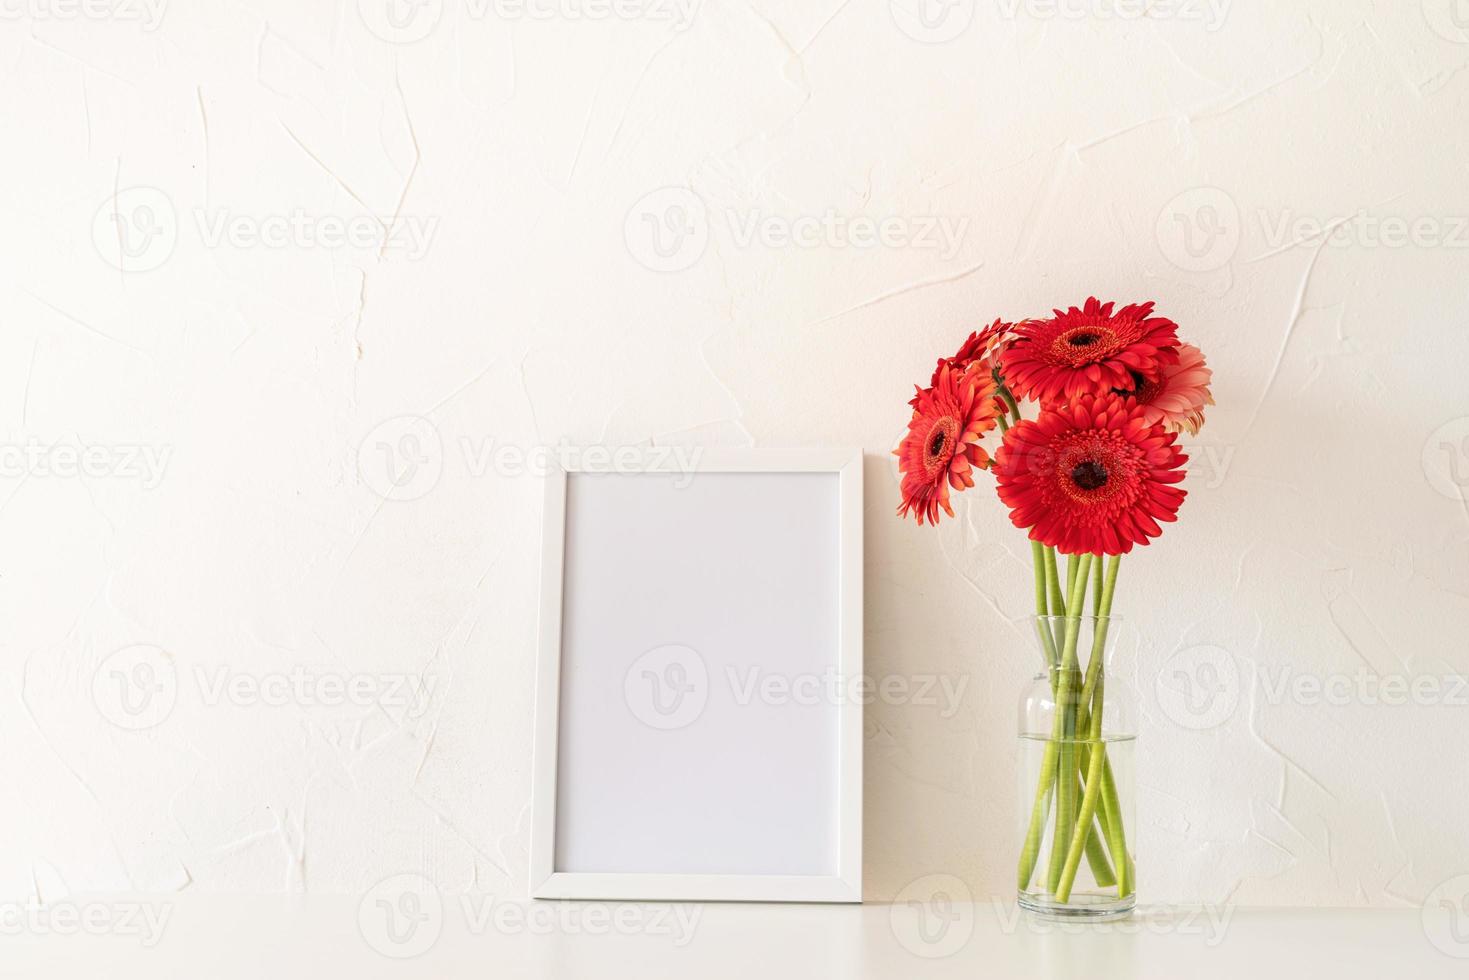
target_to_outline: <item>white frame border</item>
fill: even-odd
[[[836,875],[813,876],[558,872],[554,869],[558,751],[562,612],[567,475],[571,472],[611,472],[572,463],[551,469],[546,476],[542,540],[541,598],[533,765],[530,891],[534,898],[651,901],[861,902],[863,742],[862,705],[847,698],[839,706],[837,835],[838,859]],[[863,671],[863,458],[860,450],[790,449],[695,449],[694,473],[834,473],[839,476],[838,505],[840,554],[838,666],[842,676],[859,677]],[[636,472],[682,472],[678,458],[660,450],[640,450]]]

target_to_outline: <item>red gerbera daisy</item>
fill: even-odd
[[[961,373],[977,360],[989,358],[1009,341],[1009,333],[1015,325],[998,319],[980,331],[973,332],[953,357],[940,359],[931,380],[931,385],[937,384],[940,371],[947,364]]]
[[[1197,435],[1204,421],[1204,407],[1215,404],[1210,392],[1211,370],[1207,366],[1202,352],[1195,346],[1186,343],[1179,346],[1179,362],[1164,367],[1156,380],[1150,380],[1137,375],[1133,390],[1115,392],[1128,396],[1147,408],[1146,417],[1151,422],[1161,422],[1168,431]]]
[[[980,331],[972,332],[954,356],[938,359],[929,387],[937,386],[942,369],[948,365],[961,377],[977,360],[986,359],[990,361],[989,369],[993,369],[993,355],[1007,344],[1014,324],[997,319],[994,323]],[[908,404],[916,409],[919,397],[915,395]]]
[[[1132,390],[1136,385],[1133,375],[1156,380],[1163,366],[1178,362],[1177,324],[1166,318],[1152,316],[1154,303],[1129,305],[1113,314],[1113,303],[1103,304],[1091,297],[1081,309],[1055,310],[1052,319],[1023,322],[1014,329],[1014,339],[1001,355],[1003,373],[1010,390],[1046,405],[1088,392],[1099,393],[1113,389]]]
[[[962,374],[946,364],[940,367],[936,383],[929,389],[919,390],[908,431],[898,451],[903,502],[897,510],[900,517],[912,511],[918,523],[937,524],[940,507],[951,517],[955,515],[949,503],[949,487],[960,491],[973,486],[972,466],[988,466],[990,456],[978,443],[983,434],[994,428],[1000,410],[995,396],[996,388],[989,362],[976,362]]]
[[[1123,554],[1161,534],[1158,521],[1171,522],[1187,492],[1175,486],[1185,477],[1181,466],[1187,459],[1176,446],[1177,435],[1148,420],[1147,407],[1110,394],[1095,396],[1086,394],[1066,405],[1044,410],[1037,420],[1020,422],[1009,430],[994,462],[998,495],[1011,510],[1011,521],[1018,527],[1029,529],[1029,538],[1069,554],[1090,553]]]

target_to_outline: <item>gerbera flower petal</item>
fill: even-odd
[[[1183,480],[1186,457],[1176,447],[1177,434],[1145,419],[1146,406],[1110,393],[1101,395],[1083,394],[1064,407],[1045,409],[1037,420],[1017,423],[1006,435],[993,464],[999,497],[1010,509],[1013,524],[1029,530],[1029,538],[1067,553],[1127,554],[1134,545],[1145,545],[1162,533],[1159,523],[1172,521],[1187,492],[1171,485]]]
[[[1198,347],[1186,343],[1179,345],[1176,362],[1163,365],[1157,379],[1139,378],[1120,392],[1145,407],[1144,417],[1151,423],[1161,422],[1168,431],[1197,435],[1204,421],[1204,408],[1214,404],[1210,389],[1212,373]]]
[[[962,372],[949,364],[939,364],[939,375],[931,388],[920,389],[914,399],[914,413],[908,424],[908,434],[895,452],[902,477],[902,502],[897,509],[899,518],[912,514],[918,523],[939,524],[939,507],[953,518],[953,509],[949,504],[949,488],[962,492],[974,485],[973,468],[990,466],[990,454],[977,442],[996,425],[1000,410],[992,368],[987,360],[975,361]]]
[[[919,523],[937,524],[939,507],[952,518],[954,512],[949,503],[949,488],[960,491],[973,486],[972,468],[990,465],[990,455],[977,443],[985,433],[995,428],[1000,411],[992,371],[988,361],[979,361],[961,372],[948,365],[941,365],[935,385],[918,391],[913,403],[915,408],[907,433],[898,451],[902,498],[897,514],[905,517],[911,512]]]
[[[1128,305],[1114,315],[1112,303],[1103,304],[1092,296],[1081,308],[1073,307],[1046,320],[1027,321],[1014,325],[1011,342],[998,355],[1007,386],[1018,395],[1046,404],[1087,393],[1100,394],[1113,387],[1129,385],[1134,374],[1144,379],[1156,379],[1164,367],[1178,361],[1177,325],[1169,319],[1152,316],[1153,303]]]

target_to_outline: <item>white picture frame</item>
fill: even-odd
[[[863,672],[863,500],[860,450],[704,450],[620,452],[601,466],[564,464],[546,477],[533,774],[530,892],[537,899],[861,902],[863,698],[853,695]],[[692,722],[687,702],[642,702],[638,664],[668,672],[703,666],[705,698]],[[758,672],[776,659],[786,669],[786,693]],[[802,684],[817,671],[835,673],[835,685]],[[683,645],[685,633],[701,636],[708,655]],[[674,723],[649,711],[676,707]],[[657,620],[684,617],[672,634]]]

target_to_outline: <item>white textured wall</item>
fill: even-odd
[[[1033,657],[1007,618],[1026,612],[1029,551],[983,483],[939,532],[898,523],[892,457],[912,384],[979,322],[1102,297],[1156,300],[1208,354],[1218,383],[1179,526],[1124,563],[1119,605],[1139,626],[1141,881],[1144,898],[1281,904],[1414,904],[1469,865],[1465,747],[1469,692],[1437,679],[1468,668],[1469,485],[1469,6],[1459,0],[1245,0],[1154,4],[1144,19],[1130,0],[680,0],[403,3],[394,28],[386,0],[213,2],[6,0],[0,26],[5,152],[0,155],[0,624],[0,895],[64,889],[362,890],[387,874],[421,870],[445,887],[524,893],[540,504],[538,483],[496,448],[553,444],[860,445],[869,452],[867,659],[874,675],[968,677],[960,707],[877,704],[867,714],[866,894],[880,900],[929,872],[954,871],[979,897],[1011,888],[1014,699]],[[1370,693],[1394,677],[1419,686],[1397,705]],[[380,496],[390,458],[405,479],[395,501]],[[402,698],[402,676],[426,677],[427,698]],[[326,678],[356,679],[359,707]]]

